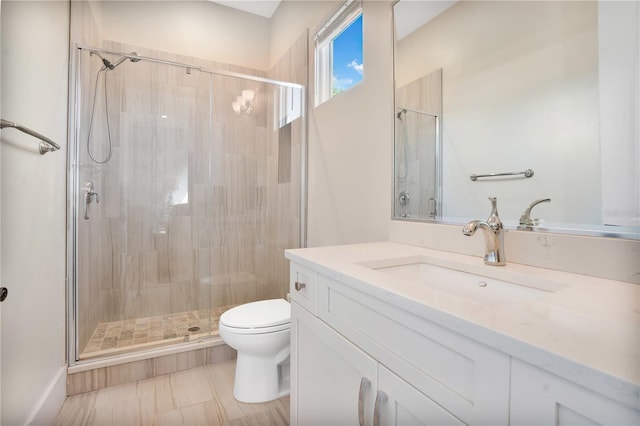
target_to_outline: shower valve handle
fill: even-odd
[[[86,191],[84,198],[84,219],[89,221],[88,210],[88,205],[92,203],[94,199],[96,203],[100,203],[100,197],[98,193],[94,189],[93,182],[89,181],[85,183],[84,191]]]

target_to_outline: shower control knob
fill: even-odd
[[[0,287],[0,302],[2,302],[7,298],[8,294],[8,289],[5,287]]]
[[[410,199],[410,195],[408,192],[404,191],[402,191],[398,196],[400,204],[401,205],[403,206],[409,203]]]

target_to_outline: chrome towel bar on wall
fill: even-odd
[[[530,178],[534,175],[534,171],[532,169],[528,169],[521,172],[507,172],[503,173],[483,174],[482,175],[474,174],[470,175],[470,180],[475,181],[479,178],[487,178],[507,176],[511,176],[522,175],[526,178]]]
[[[7,127],[14,128],[32,136],[42,141],[39,146],[39,151],[41,155],[51,151],[55,151],[61,149],[61,147],[50,139],[26,127],[22,126],[18,124],[4,119],[0,119],[0,129],[3,129]]]

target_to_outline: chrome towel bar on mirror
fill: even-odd
[[[50,139],[26,127],[22,126],[18,124],[4,119],[0,119],[0,129],[4,129],[6,127],[14,128],[32,136],[42,141],[39,146],[39,151],[41,156],[50,151],[55,151],[61,149],[61,147]]]
[[[470,179],[471,181],[475,181],[479,178],[496,177],[507,176],[524,175],[525,178],[529,178],[533,176],[535,172],[531,169],[526,169],[525,171],[519,172],[507,172],[503,173],[483,174],[482,175],[474,174],[470,175]]]

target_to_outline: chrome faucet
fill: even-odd
[[[540,225],[540,218],[533,219],[531,216],[531,211],[534,206],[543,202],[549,202],[551,201],[550,197],[545,199],[540,199],[532,202],[529,206],[524,212],[521,216],[519,221],[519,225],[517,229],[522,230],[531,230],[532,228]]]
[[[504,247],[504,232],[503,225],[498,215],[497,206],[497,198],[489,197],[492,207],[491,213],[489,217],[486,221],[474,220],[466,224],[463,229],[463,234],[467,236],[473,236],[479,227],[484,233],[486,248],[484,259],[484,264],[495,266],[501,266],[506,264],[506,257]]]

